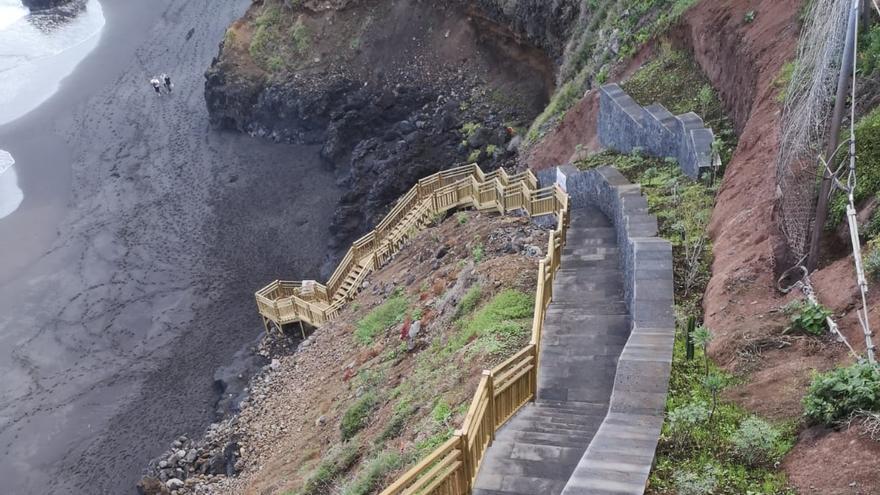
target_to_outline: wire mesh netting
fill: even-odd
[[[803,260],[809,250],[809,237],[813,224],[819,179],[823,170],[820,159],[824,152],[828,139],[828,130],[834,105],[842,56],[845,44],[847,19],[851,4],[850,0],[814,0],[805,15],[797,56],[786,93],[777,163],[777,218],[792,260]]]

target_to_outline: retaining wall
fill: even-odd
[[[644,107],[640,106],[616,84],[608,84],[600,88],[600,108],[597,125],[599,141],[604,147],[623,153],[630,153],[637,149],[648,155],[662,158],[669,157],[677,160],[683,172],[692,178],[697,178],[703,170],[712,167],[714,134],[712,130],[705,127],[701,118],[693,112],[675,116],[659,103]]]
[[[642,494],[645,489],[663,422],[674,341],[672,250],[670,243],[658,237],[657,218],[648,213],[648,205],[640,190],[640,186],[631,184],[614,168],[604,167],[588,171],[579,171],[570,165],[555,168],[556,180],[570,195],[572,209],[595,204],[611,219],[616,228],[627,304],[631,318],[631,333],[619,359],[608,413],[563,491],[562,495],[601,494]]]

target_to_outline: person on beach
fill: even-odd
[[[159,80],[155,78],[154,78],[150,80],[150,83],[158,95],[161,95],[161,84]]]
[[[161,76],[162,80],[167,91],[170,93],[172,90],[173,85],[172,85],[170,76],[167,76],[169,75],[163,73]]]

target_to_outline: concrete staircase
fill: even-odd
[[[571,224],[563,254],[561,267],[554,282],[553,299],[547,311],[539,359],[538,389],[536,402],[527,405],[495,433],[496,437],[481,465],[474,486],[474,495],[529,495],[560,494],[606,415],[615,377],[617,361],[628,339],[630,324],[624,297],[623,274],[620,269],[616,232],[608,218],[594,206],[571,211]]]

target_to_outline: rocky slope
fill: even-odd
[[[460,424],[483,369],[499,363],[521,348],[529,339],[538,261],[547,242],[547,232],[525,218],[462,212],[419,234],[385,267],[370,276],[358,297],[345,307],[339,319],[319,328],[303,342],[290,338],[296,349],[280,346],[277,337],[266,336],[260,350],[271,362],[252,378],[240,414],[211,426],[202,440],[179,437],[153,464],[139,486],[141,494],[158,495],[261,493],[373,493],[449,436],[451,427]],[[368,399],[370,404],[359,421],[359,431],[350,436],[346,434],[347,417]],[[363,326],[377,318],[385,321],[364,338]],[[503,300],[501,317],[485,309]],[[479,332],[471,333],[471,321],[480,317]],[[345,463],[337,459],[345,452]]]
[[[460,2],[374,1],[297,2],[255,1],[245,17],[231,27],[206,77],[206,99],[213,125],[283,142],[322,145],[322,158],[337,171],[339,182],[347,192],[336,210],[331,248],[341,248],[370,227],[385,207],[421,177],[465,161],[478,161],[488,170],[511,160],[520,139],[517,134],[541,111],[553,88],[554,64],[540,47],[552,55],[560,54],[564,43],[557,25],[547,25],[548,18],[565,24],[577,2],[559,2],[552,7],[534,2],[516,2],[503,8],[491,0],[464,7]]]

